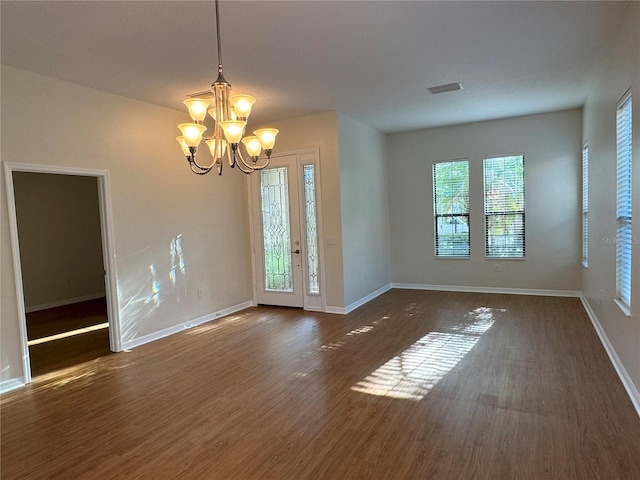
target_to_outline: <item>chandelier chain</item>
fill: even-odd
[[[215,0],[215,8],[217,40],[218,65],[218,74],[222,74],[222,60],[221,37],[220,31],[219,12],[219,1]]]

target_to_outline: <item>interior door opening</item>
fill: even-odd
[[[109,232],[110,209],[108,199],[108,173],[101,171],[89,171],[73,169],[6,164],[5,169],[9,201],[9,215],[23,356],[24,383],[29,383],[32,378],[73,367],[120,350],[117,311],[111,278],[113,273],[109,254],[112,250]]]

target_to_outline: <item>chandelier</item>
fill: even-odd
[[[274,128],[265,128],[254,131],[252,136],[244,136],[248,117],[256,100],[253,96],[245,94],[231,95],[231,85],[224,79],[222,62],[218,0],[215,1],[218,59],[218,76],[211,86],[210,90],[189,95],[184,101],[193,123],[182,123],[177,126],[183,134],[175,138],[179,143],[193,173],[200,175],[208,174],[215,166],[218,174],[222,175],[223,158],[225,154],[231,168],[237,166],[239,170],[246,174],[263,169],[268,165],[278,130]],[[196,153],[203,138],[213,159],[209,165],[203,166],[196,161]],[[213,134],[209,137],[203,136],[207,128],[203,123],[208,113],[214,120]],[[248,156],[246,161],[239,146],[241,141],[244,145]],[[264,150],[265,159],[260,160],[261,150]]]

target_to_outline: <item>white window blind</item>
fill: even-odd
[[[519,155],[515,156],[484,158],[484,196],[485,218],[485,249],[487,257],[523,258],[525,254],[525,213],[524,190],[524,156]]]
[[[582,152],[582,262],[585,267],[588,266],[588,209],[589,211],[588,202],[588,145],[585,145]]]
[[[443,256],[466,257],[470,256],[469,217],[469,166],[467,160],[458,160],[454,161],[438,162],[433,164],[433,191],[435,234],[435,256]]]
[[[617,169],[616,235],[616,285],[617,299],[630,309],[631,303],[631,266],[632,244],[632,99],[630,91],[622,97],[618,105],[616,119]]]

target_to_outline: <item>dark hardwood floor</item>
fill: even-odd
[[[73,336],[61,338],[29,346],[32,375],[35,378],[56,371],[72,367],[111,354],[108,329],[106,328]],[[60,334],[108,322],[106,303],[105,298],[96,299],[33,312],[27,314],[27,336],[30,341]]]
[[[123,353],[100,357],[83,364],[36,378],[32,384],[1,396],[1,466],[3,479],[356,479],[640,479],[640,421],[578,299],[401,290],[392,290],[348,315],[340,316],[273,307],[256,307]]]

